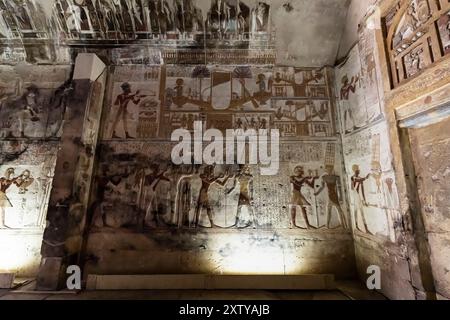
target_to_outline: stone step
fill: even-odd
[[[238,289],[253,290],[332,290],[336,289],[334,274],[306,275],[221,275],[179,274],[177,275],[88,275],[87,284],[86,283],[87,290],[190,290],[198,289],[207,290],[217,290],[221,289],[226,290]]]

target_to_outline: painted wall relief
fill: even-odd
[[[53,172],[56,159],[57,143],[47,143],[29,144],[25,142],[13,141],[2,141],[0,145],[1,154],[0,163],[0,228],[18,229],[37,228],[43,228],[45,225],[46,211],[52,183]]]
[[[0,3],[0,38],[22,38],[20,37],[29,38],[27,37],[36,38],[42,37],[45,33],[45,26],[42,13],[42,8],[33,1],[15,0],[8,1],[2,0]]]
[[[349,134],[367,126],[383,118],[383,114],[381,110],[379,91],[379,79],[375,61],[375,54],[372,39],[368,39],[362,38],[358,46],[354,47],[350,53],[345,63],[335,69],[338,100],[338,108],[340,116],[341,130],[343,134]]]
[[[61,69],[45,70],[54,74],[49,77],[52,77],[55,82],[45,82],[33,81],[33,75],[25,81],[19,78],[8,67],[4,67],[5,74],[0,79],[0,137],[3,139],[12,139],[19,138],[23,139],[32,138],[58,138],[61,133],[61,129],[65,112],[67,99],[71,91],[71,87],[69,82],[64,83],[63,79],[66,75],[67,70]]]
[[[425,68],[449,53],[449,15],[450,5],[448,1],[442,0],[435,1],[425,0],[409,0],[401,2],[390,11],[384,19],[387,31],[386,38],[391,65],[391,69],[394,87],[417,74]]]
[[[398,198],[395,183],[395,174],[392,167],[388,136],[387,135],[387,127],[385,123],[381,123],[358,133],[344,138],[343,144],[344,148],[344,155],[346,167],[351,211],[353,218],[354,228],[360,232],[364,233],[388,238],[394,243],[398,237],[397,230],[401,223]]]
[[[45,8],[36,0],[1,0],[0,5],[0,39],[20,40],[24,41],[6,45],[0,49],[0,60],[10,65],[13,61],[7,57],[31,63],[47,64],[56,61],[70,63],[69,49],[61,44],[82,42],[119,41],[157,44],[160,48],[164,48],[162,55],[167,63],[184,63],[195,64],[208,63],[270,64],[275,62],[276,54],[273,44],[275,39],[272,29],[270,4],[261,1],[257,2],[246,0],[213,0],[209,1],[185,0],[52,0],[53,7]],[[140,60],[144,62],[155,62],[155,57],[147,55]],[[205,57],[205,45],[208,49]],[[223,49],[229,49],[225,54]]]
[[[104,137],[106,139],[140,139],[157,138],[159,132],[158,128],[160,113],[160,67],[147,67],[146,70],[140,69],[141,78],[140,81],[121,82],[115,82],[112,84],[111,93],[107,98],[107,125]],[[122,72],[128,69],[125,67],[121,68]],[[121,71],[116,71],[120,74]]]
[[[329,96],[329,81],[326,70],[275,69],[240,66],[219,68],[202,66],[190,67],[154,67],[135,68],[130,74],[136,81],[117,81],[121,74],[126,72],[124,67],[117,67],[112,93],[109,99],[108,127],[104,139],[120,139],[169,138],[174,129],[181,128],[193,130],[194,121],[204,121],[207,128],[214,128],[224,131],[230,129],[279,129],[282,137],[288,139],[303,137],[332,137],[334,133],[332,114],[332,102]]]
[[[61,133],[67,101],[71,91],[70,83],[65,81],[69,76],[69,67],[29,67],[25,68],[3,66],[1,70],[0,83],[0,177],[1,184],[0,201],[0,224],[2,228],[44,228],[48,200],[52,179],[58,142]]]
[[[116,66],[111,76],[105,109],[106,120],[96,182],[99,186],[95,204],[92,210],[94,231],[100,231],[102,227],[129,229],[141,232],[150,229],[200,229],[204,228],[233,229],[321,229],[348,228],[349,223],[342,188],[339,146],[333,137],[335,132],[332,120],[332,104],[327,70],[233,66],[214,67],[210,66]],[[198,166],[173,166],[170,156],[173,145],[169,141],[174,129],[183,128],[193,132],[195,121],[202,121],[206,129],[214,128],[224,132],[228,129],[280,129],[282,138],[280,174],[276,176],[261,176],[257,166],[236,165]]]
[[[15,0],[9,1],[1,0],[0,5],[0,38],[40,38],[55,34],[67,39],[83,39],[102,40],[111,39],[117,40],[125,39],[202,41],[212,39],[246,41],[257,38],[261,39],[261,35],[268,35],[271,30],[270,9],[270,4],[261,1],[253,2],[246,0],[211,0],[209,4],[194,0],[55,0],[53,6],[53,12],[51,16],[45,15],[45,11],[40,4],[32,0]]]
[[[140,232],[152,229],[186,228],[191,229],[206,228],[229,229],[298,229],[347,228],[349,220],[345,213],[345,204],[341,186],[341,179],[338,174],[341,170],[337,160],[338,152],[336,143],[315,142],[298,144],[290,143],[283,145],[283,155],[280,175],[270,177],[260,176],[256,166],[236,165],[209,166],[205,165],[185,166],[176,166],[171,163],[170,154],[172,145],[168,143],[129,142],[125,144],[120,142],[110,142],[102,145],[101,158],[96,179],[96,201],[92,208],[93,226],[97,228],[113,228],[130,229]]]

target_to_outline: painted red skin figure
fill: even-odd
[[[301,207],[301,212],[304,220],[307,226],[306,229],[316,229],[317,228],[310,224],[307,215],[306,207],[311,205],[303,195],[301,189],[306,185],[314,189],[314,178],[310,177],[305,177],[303,167],[299,166],[295,168],[295,175],[290,177],[290,181],[293,187],[291,202],[291,228],[295,227],[296,228],[305,229],[301,227],[297,226],[296,222],[297,210],[297,206]]]
[[[119,106],[113,126],[113,130],[112,139],[120,139],[116,132],[117,126],[122,118],[123,127],[125,132],[126,139],[133,139],[135,138],[129,135],[128,128],[127,120],[128,112],[127,108],[130,102],[134,103],[135,105],[139,104],[141,100],[144,96],[139,95],[140,91],[138,91],[134,94],[131,94],[131,87],[129,83],[125,83],[121,86],[123,93],[117,96],[116,100],[114,104],[115,106]]]
[[[350,93],[351,93],[355,94],[356,90],[356,84],[359,80],[359,76],[355,77],[352,77],[352,81],[350,83],[347,76],[342,77],[342,85],[343,85],[340,92],[340,97],[341,101],[348,101],[350,97]],[[348,117],[352,122],[353,126],[353,129],[358,129],[355,125],[351,108],[352,107],[348,104],[344,106],[344,127],[346,128],[347,121]]]
[[[5,176],[0,178],[0,229],[4,228],[8,228],[5,223],[5,208],[9,208],[13,206],[12,205],[10,201],[6,195],[7,190],[14,184],[18,187],[20,187],[19,181],[20,177],[12,178],[11,178],[14,174],[14,168],[10,168],[6,170]]]
[[[351,185],[355,200],[355,217],[356,227],[359,231],[371,234],[373,234],[369,231],[363,208],[368,206],[367,204],[364,187],[364,182],[370,177],[370,173],[365,177],[360,177],[360,168],[356,164],[353,168],[354,175],[351,178]],[[364,225],[364,230],[361,230],[358,224],[358,213],[361,217]]]
[[[213,220],[213,210],[211,205],[209,202],[209,190],[212,184],[217,184],[224,187],[228,181],[230,177],[229,175],[224,175],[214,176],[214,166],[207,166],[204,171],[200,176],[202,183],[197,204],[196,213],[195,215],[194,226],[197,227],[199,226],[199,222],[200,216],[202,209],[206,209],[209,220],[212,228],[216,227]],[[224,178],[223,182],[218,180]]]

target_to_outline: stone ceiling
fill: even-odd
[[[272,18],[277,29],[277,40],[278,56],[280,63],[292,65],[313,66],[333,65],[336,58],[346,21],[347,11],[351,0],[271,0],[274,12]]]

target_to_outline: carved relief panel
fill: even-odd
[[[343,139],[343,144],[351,211],[355,230],[362,233],[390,239],[393,243],[398,239],[401,219],[394,169],[392,167],[392,158],[388,140],[387,125],[384,121]]]
[[[1,0],[0,5],[0,38],[44,38],[52,34],[65,39],[104,40],[110,39],[115,40],[154,40],[190,42],[216,40],[239,41],[266,41],[271,38],[271,5],[263,1],[257,2],[246,0],[213,0],[209,1],[185,0],[53,0],[50,8],[45,8],[36,0]]]
[[[340,145],[335,138],[333,102],[331,98],[331,80],[329,70],[223,65],[178,66],[170,65],[122,65],[111,68],[104,113],[101,157],[96,179],[98,192],[95,196],[93,231],[102,233],[109,228],[138,230],[181,228],[194,229],[203,228],[314,229],[319,228],[348,230],[349,223],[341,179]],[[274,176],[261,175],[259,165],[176,165],[171,162],[171,151],[175,144],[169,141],[175,129],[184,129],[193,135],[198,121],[202,121],[202,129],[216,129],[224,135],[228,129],[241,130],[279,129],[281,137],[279,172]]]
[[[68,67],[27,67],[23,69],[4,66],[1,68],[0,85],[0,139],[57,138],[60,136],[63,119],[66,109],[66,101],[71,92],[72,88],[66,80],[69,76],[70,71]]]
[[[407,0],[401,1],[390,10],[384,19],[388,52],[390,60],[393,85],[395,87],[401,83],[417,74],[429,65],[440,59],[445,55],[449,53],[449,42],[450,36],[449,25],[450,3],[446,0],[438,0],[434,1],[428,0]]]
[[[276,176],[261,176],[258,166],[219,165],[215,166],[203,165],[175,165],[171,163],[170,154],[173,144],[161,142],[114,142],[103,142],[100,162],[96,182],[96,201],[93,207],[93,231],[104,231],[110,228],[125,230],[129,229],[140,232],[152,229],[185,228],[190,229],[214,228],[223,229],[297,229],[338,228],[345,229],[349,225],[339,172],[343,170],[338,160],[340,151],[337,142],[284,143],[281,147],[280,169]]]
[[[22,141],[0,141],[0,181],[1,185],[0,194],[0,229],[8,228],[19,229],[40,228],[44,228],[47,211],[47,206],[51,188],[58,144],[57,142],[47,143],[32,144]]]
[[[288,140],[305,137],[333,137],[335,133],[333,114],[334,103],[330,97],[330,87],[331,81],[327,70],[238,66],[146,66],[132,65],[115,67],[107,103],[107,124],[104,129],[103,138],[107,140],[114,139],[169,139],[173,130],[180,128],[193,130],[194,121],[204,121],[206,129],[215,128],[224,132],[228,129],[279,129],[281,137]]]

